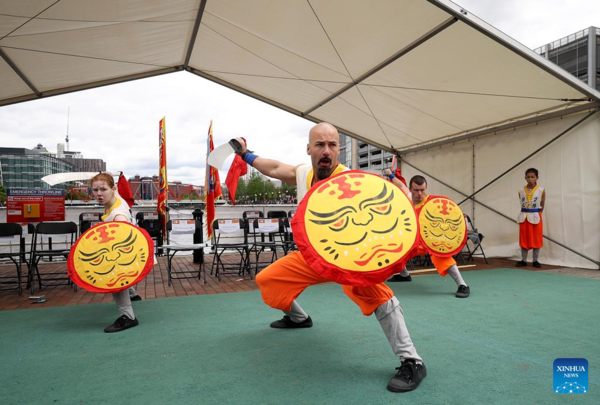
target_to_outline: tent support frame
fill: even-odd
[[[27,85],[35,94],[37,97],[41,97],[42,94],[33,84],[27,77],[14,63],[10,57],[6,54],[2,48],[0,48],[0,55],[4,60],[10,67]]]
[[[451,17],[416,40],[365,73],[356,79],[346,85],[323,100],[319,102],[302,113],[302,116],[307,115],[326,104],[373,75],[390,64],[394,62],[411,51],[435,36],[459,20],[455,17]]]
[[[201,0],[197,15],[193,29],[189,43],[186,56],[185,61],[183,66],[185,70],[188,70],[189,63],[197,37],[197,36],[207,1],[208,0]]]
[[[402,155],[442,146],[453,143],[466,140],[477,137],[493,134],[515,128],[539,122],[541,120],[547,120],[571,114],[575,114],[584,111],[599,108],[599,104],[594,102],[559,110],[544,115],[542,119],[537,115],[533,117],[497,126],[490,127],[466,134],[463,135],[453,136],[440,140],[400,150],[396,150],[396,152]]]
[[[516,167],[545,148],[559,138],[563,136],[577,126],[597,112],[599,110],[595,110],[587,115],[576,123],[548,142],[528,156],[477,191],[470,196],[443,181],[424,171],[406,160],[406,158],[402,158],[400,161],[415,169],[466,198],[466,199],[460,202],[459,205],[469,200],[473,201],[473,203],[478,204],[514,223],[517,223],[514,219],[480,201],[474,198],[475,194],[476,194],[511,171]],[[595,260],[584,254],[575,250],[564,244],[544,234],[544,238],[589,261],[600,267],[600,261]]]

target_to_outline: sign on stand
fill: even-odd
[[[9,189],[7,191],[7,223],[13,223],[55,221],[65,221],[65,190],[57,189]]]

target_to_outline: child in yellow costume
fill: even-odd
[[[543,245],[543,229],[542,214],[545,204],[545,189],[536,184],[539,178],[538,170],[534,168],[530,168],[526,170],[525,177],[527,183],[518,193],[521,210],[518,219],[519,227],[519,236],[522,260],[516,263],[516,267],[527,266],[527,261],[528,251],[533,249],[532,265],[537,268],[542,267],[538,260],[540,250]]]

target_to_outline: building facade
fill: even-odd
[[[66,161],[57,158],[46,150],[40,143],[34,149],[19,148],[0,148],[0,182],[4,188],[36,188],[47,189],[51,188],[48,184],[42,181],[41,178],[48,175],[57,173],[70,172],[74,171],[74,166]],[[52,188],[63,188],[70,184],[61,184]]]
[[[133,196],[135,200],[142,200],[149,201],[158,199],[159,181],[159,175],[149,176],[142,176],[136,175],[128,179]],[[186,200],[191,200],[200,199],[204,194],[204,187],[187,184],[182,184],[184,183],[176,181],[174,182],[169,182],[169,194],[168,199],[177,201]]]
[[[106,163],[101,159],[88,159],[84,158],[82,153],[77,151],[71,151],[65,150],[65,145],[60,142],[57,146],[57,151],[56,158],[62,159],[66,161],[74,166],[74,171],[79,172],[102,172],[106,171]]]
[[[594,27],[589,28],[539,47],[533,50],[538,54],[559,66],[591,87],[600,91],[600,28]]]

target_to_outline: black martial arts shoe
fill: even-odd
[[[110,333],[119,332],[127,329],[139,325],[139,321],[137,319],[131,320],[127,316],[123,315],[117,319],[113,324],[105,328],[104,333]]]
[[[393,392],[406,392],[414,390],[418,387],[421,381],[426,377],[427,373],[426,368],[424,364],[417,364],[413,359],[408,359],[402,362],[400,367],[396,368],[398,371],[396,375],[388,382],[387,389]]]
[[[515,266],[518,267],[522,267],[527,266],[527,263],[525,261],[521,260],[522,261],[517,262]]]
[[[309,328],[313,326],[312,320],[310,316],[305,320],[299,323],[293,322],[289,316],[285,315],[282,319],[272,322],[270,325],[271,328]]]
[[[412,279],[410,275],[409,275],[405,277],[400,275],[401,274],[396,274],[391,278],[386,281],[389,282],[408,282],[412,281]]]
[[[455,297],[460,298],[468,298],[470,294],[470,287],[465,285],[460,285],[455,295]]]
[[[541,268],[543,266],[537,261],[533,261],[535,262],[532,262],[533,267],[537,268]]]
[[[136,295],[132,297],[129,299],[133,302],[134,301],[141,301],[142,299],[142,297],[138,295]]]

